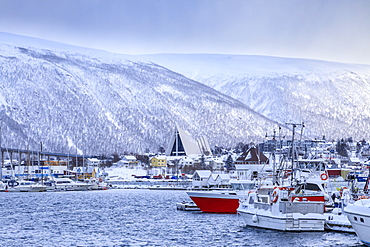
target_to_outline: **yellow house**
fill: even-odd
[[[166,167],[167,165],[167,161],[166,156],[155,156],[150,159],[150,165],[153,167]]]
[[[66,166],[68,165],[68,161],[60,160],[44,160],[43,162],[43,166]]]

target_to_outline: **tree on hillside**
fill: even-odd
[[[143,164],[148,165],[150,164],[149,157],[148,155],[138,155],[137,154],[136,159],[142,163]]]
[[[237,143],[239,144],[236,144],[235,148],[235,152],[238,153],[244,152],[243,151],[245,144],[241,142]]]
[[[165,153],[165,149],[161,146],[162,147],[159,147],[158,151],[160,154],[164,154]]]
[[[223,148],[218,146],[216,146],[215,146],[213,151],[212,149],[213,154],[216,155],[221,155],[222,153]]]
[[[120,159],[119,155],[116,153],[114,153],[113,156],[112,162],[115,163],[119,161]]]
[[[234,170],[235,170],[234,160],[233,159],[231,155],[230,154],[225,162],[226,167],[227,171]]]

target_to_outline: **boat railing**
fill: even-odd
[[[323,214],[324,212],[324,202],[296,202],[282,201],[280,202],[279,203],[279,211],[283,213],[283,214],[292,213],[300,213],[304,214],[311,213]]]
[[[255,202],[254,204],[254,208],[258,209],[269,210],[271,209],[271,205],[269,203],[261,202]]]

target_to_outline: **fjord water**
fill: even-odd
[[[362,246],[355,234],[328,232],[292,233],[246,227],[239,215],[176,211],[176,203],[189,199],[184,191],[134,190],[110,190],[106,191],[62,192],[27,193],[0,193],[0,246],[281,246]]]

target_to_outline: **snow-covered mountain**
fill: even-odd
[[[41,141],[44,151],[92,154],[105,154],[129,152],[157,151],[159,147],[166,147],[176,123],[196,138],[207,136],[211,146],[234,146],[239,142],[248,142],[264,136],[265,132],[277,127],[276,123],[258,114],[242,103],[211,88],[156,64],[143,61],[143,58],[113,54],[107,52],[82,48],[4,33],[0,33],[0,107],[1,147],[38,150]]]
[[[370,65],[347,64],[315,60],[256,56],[197,54],[190,55],[176,54],[162,54],[158,55],[145,56],[141,58],[152,61],[211,87],[244,103],[252,109],[269,118],[282,124],[289,122],[299,123],[304,122],[306,126],[305,132],[308,136],[321,138],[324,134],[327,139],[331,139],[352,137],[357,140],[370,137]]]

